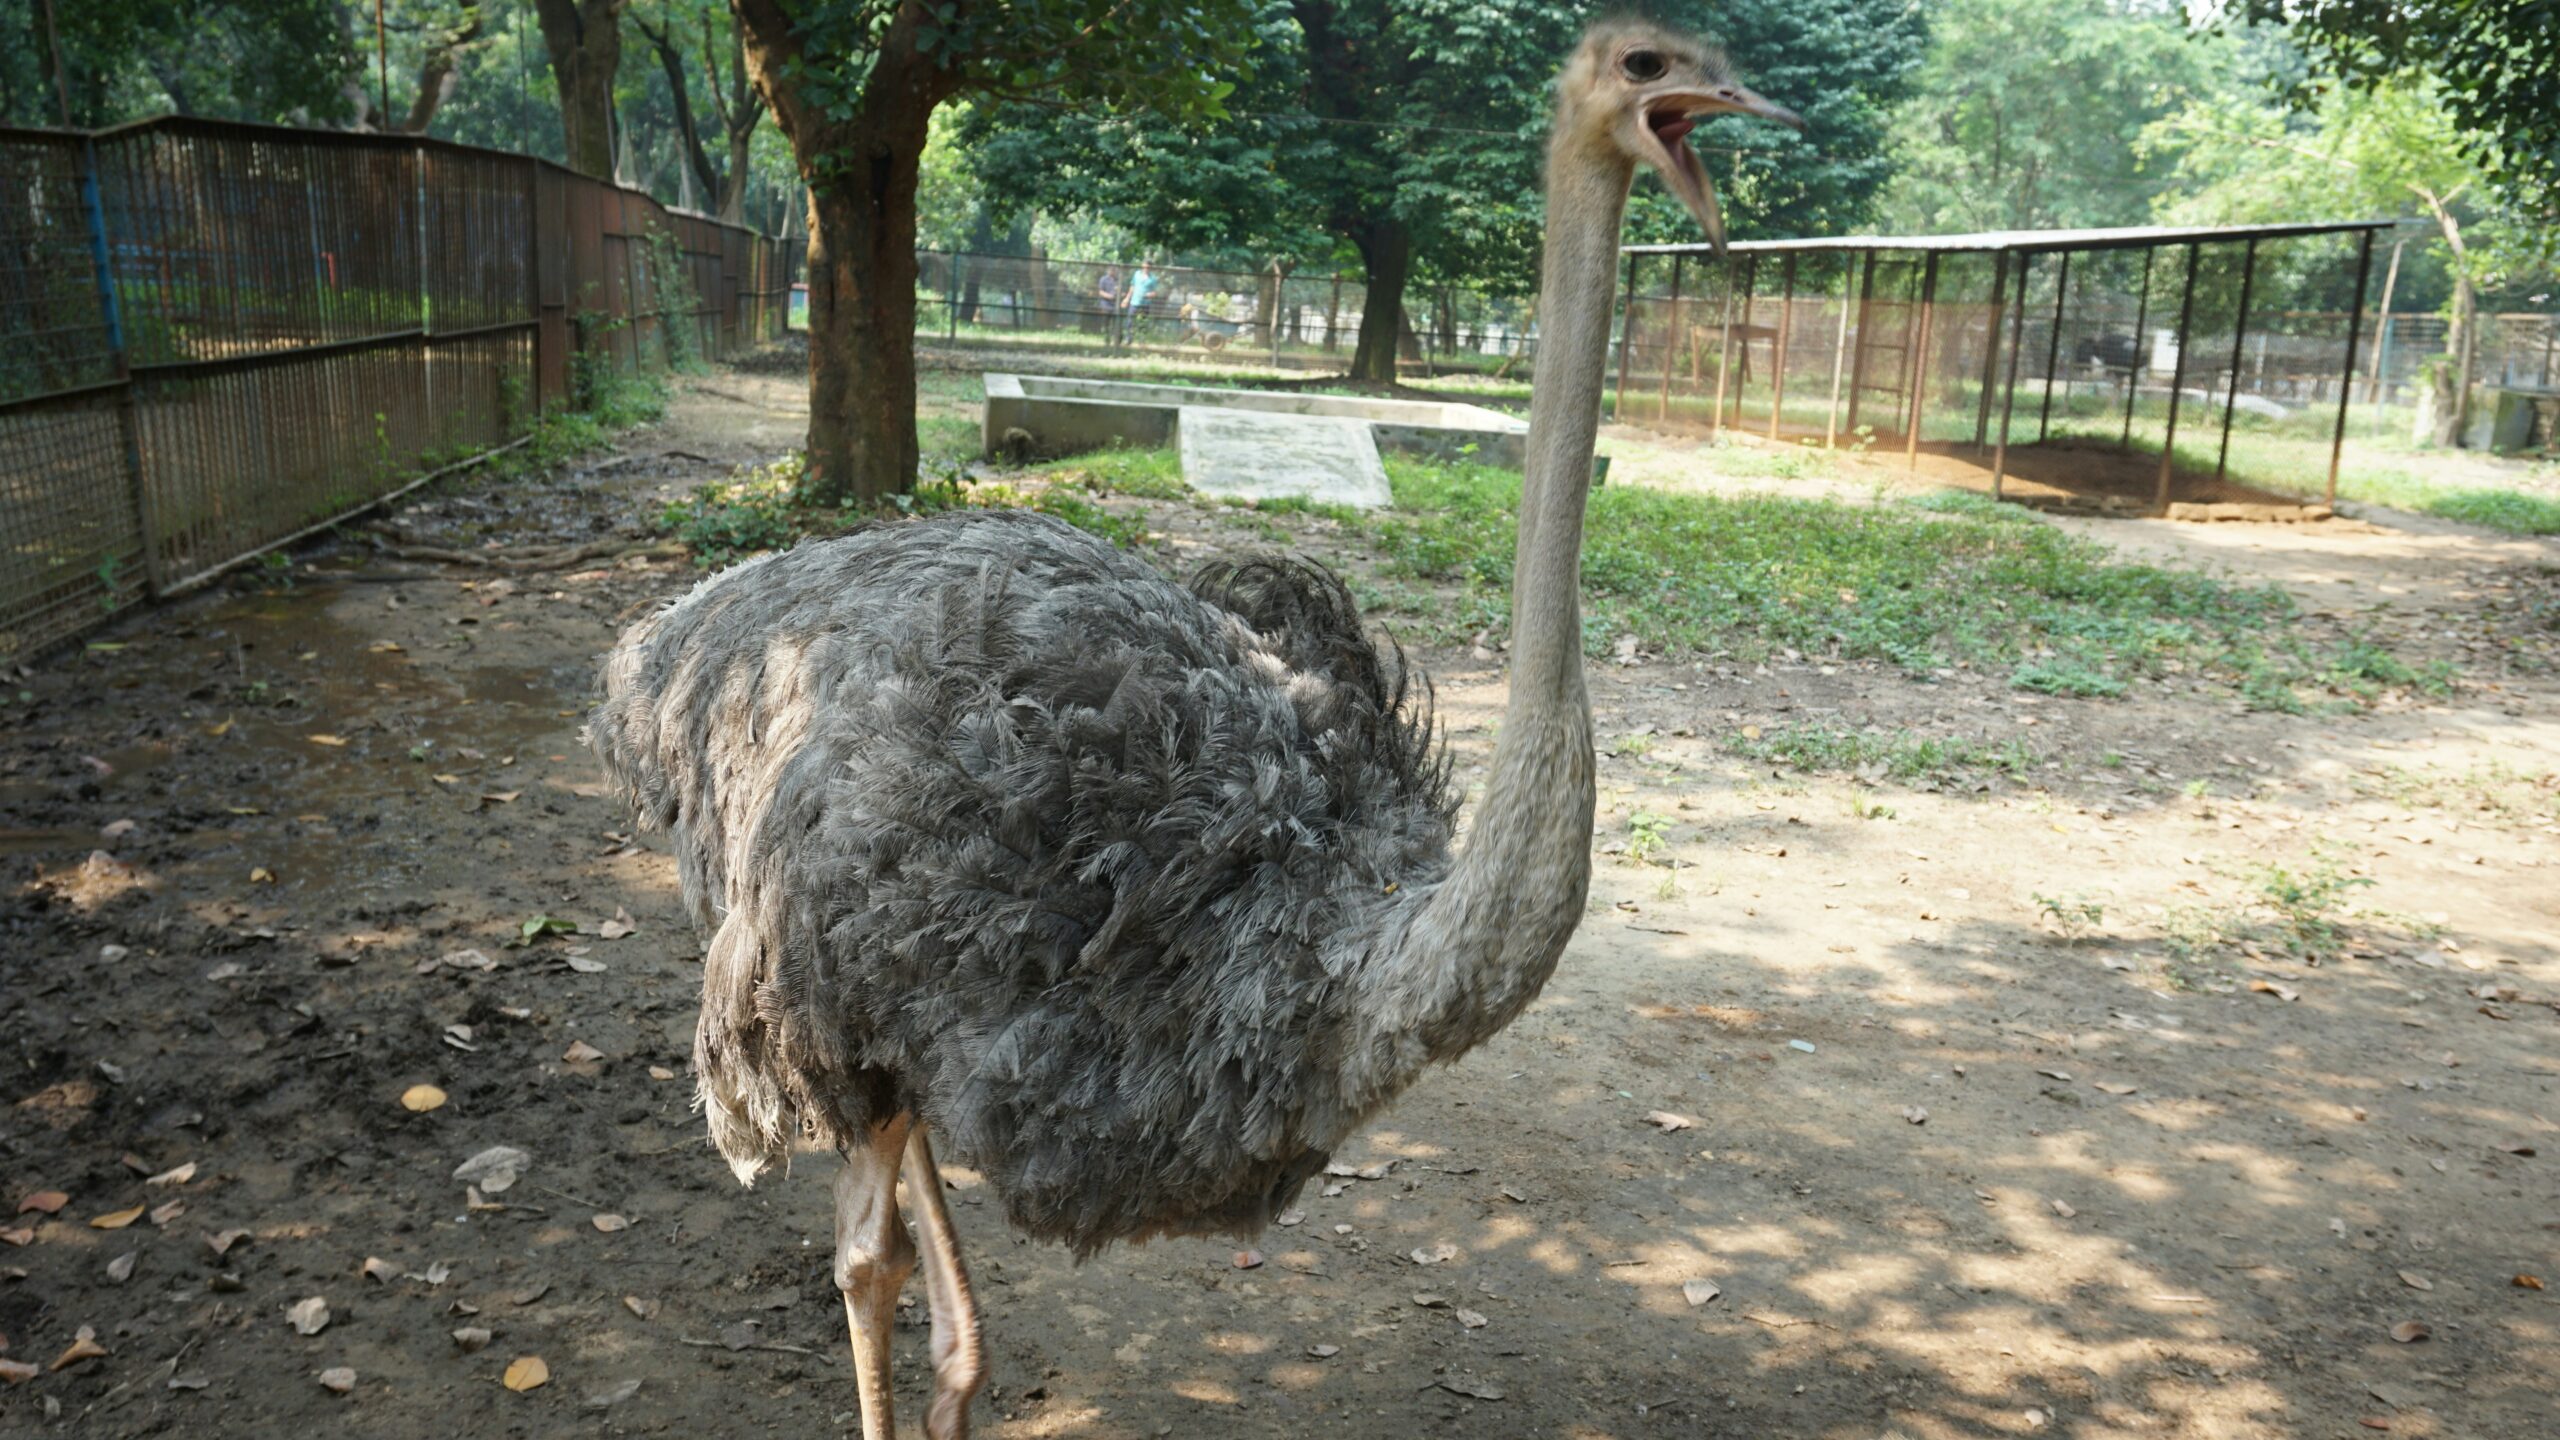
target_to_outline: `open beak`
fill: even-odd
[[[1643,102],[1643,126],[1657,153],[1647,156],[1672,190],[1698,221],[1720,258],[1724,251],[1725,233],[1716,194],[1699,157],[1686,140],[1699,118],[1724,113],[1754,115],[1803,131],[1806,124],[1798,114],[1736,83],[1726,82],[1709,87],[1675,89],[1652,94]]]

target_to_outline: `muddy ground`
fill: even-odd
[[[1419,1086],[1342,1155],[1371,1178],[1331,1180],[1244,1270],[1230,1245],[1163,1243],[1077,1265],[1008,1237],[963,1171],[952,1177],[989,1315],[995,1376],[977,1415],[990,1436],[2160,1437],[2551,1435],[2560,1333],[2560,1273],[2560,868],[2553,547],[2396,520],[2293,527],[2067,522],[2134,550],[2292,585],[2321,626],[2376,626],[2405,654],[2464,666],[2450,696],[2400,695],[2361,715],[2252,715],[2214,687],[2153,687],[2123,701],[2040,700],[1964,673],[1928,685],[1860,664],[1643,657],[1594,669],[1604,789],[1592,910],[1542,1001],[1506,1035]],[[661,836],[630,837],[576,736],[595,660],[624,616],[692,580],[685,562],[629,555],[584,570],[509,577],[384,557],[346,537],[111,630],[0,689],[0,1025],[9,1065],[0,1117],[0,1360],[49,1368],[0,1390],[0,1433],[98,1436],[816,1434],[848,1430],[854,1402],[829,1268],[826,1163],[742,1193],[708,1152],[686,1102],[695,963]],[[453,488],[400,508],[398,526],[453,549],[638,536],[659,498],[791,445],[802,423],[790,380],[736,372],[690,386],[668,419],[559,477]],[[1872,783],[1744,763],[1729,737],[1804,719],[2029,743],[2028,775]],[[2340,956],[2315,968],[2271,943],[2261,866],[2306,867],[2319,846],[2360,877]],[[1496,650],[1429,647],[1464,778],[1483,765],[1503,690]],[[1180,559],[1262,535],[1260,518],[1155,501],[1142,507]],[[1714,485],[1686,446],[1613,431],[1624,475]],[[496,1144],[532,1157],[514,1184],[473,1205],[454,1168]],[[924,1333],[915,1307],[899,1341],[907,1423],[921,1413]],[[1294,539],[1357,572],[1364,561],[1326,521],[1292,518]],[[1864,497],[1875,478],[1765,482]],[[549,1382],[519,1392],[503,1377],[533,1355]],[[316,1296],[328,1322],[302,1335],[287,1312]],[[83,1332],[109,1353],[49,1369]],[[580,927],[510,948],[543,915]]]

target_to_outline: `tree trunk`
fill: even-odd
[[[744,213],[750,169],[749,161],[753,129],[751,125],[743,131],[731,131],[729,138],[730,163],[719,192],[719,218],[727,223],[743,225],[745,221]]]
[[[693,109],[682,56],[674,40],[672,24],[653,28],[635,16],[635,25],[657,55],[669,89],[679,142],[679,178],[687,180],[688,197],[697,191],[705,199],[723,193],[722,178],[713,165]],[[685,208],[694,208],[695,202],[689,197]]]
[[[1397,354],[1403,315],[1402,301],[1410,270],[1410,234],[1401,223],[1391,220],[1376,222],[1357,242],[1366,268],[1366,285],[1361,326],[1348,378],[1390,383],[1397,379]]]
[[[2436,445],[2451,447],[2462,446],[2468,415],[2468,404],[2476,362],[2476,294],[2469,277],[2457,271],[2453,312],[2447,339],[2452,365],[2438,368],[2435,379],[2436,405]]]
[[[920,147],[900,164],[894,155],[849,170],[843,182],[817,189],[811,211],[808,326],[812,389],[807,471],[800,496],[812,504],[871,506],[912,488],[920,458],[916,430],[914,192]]]
[[[600,179],[611,179],[614,172],[611,123],[612,87],[620,50],[619,16],[626,0],[536,0],[540,24],[558,85],[566,163],[574,171]]]

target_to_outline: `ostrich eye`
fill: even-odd
[[[1667,63],[1660,53],[1647,49],[1637,49],[1627,53],[1620,62],[1622,73],[1631,80],[1641,83],[1658,80],[1666,73]]]

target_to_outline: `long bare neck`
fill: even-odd
[[[1417,1036],[1433,1059],[1447,1059],[1499,1031],[1540,991],[1579,919],[1588,894],[1595,789],[1591,721],[1582,665],[1579,557],[1605,371],[1620,227],[1633,167],[1612,149],[1571,151],[1560,143],[1550,154],[1538,348],[1513,583],[1510,696],[1490,775],[1463,851],[1447,878],[1407,913],[1410,922],[1384,948],[1372,978],[1375,1021],[1384,1029]]]

